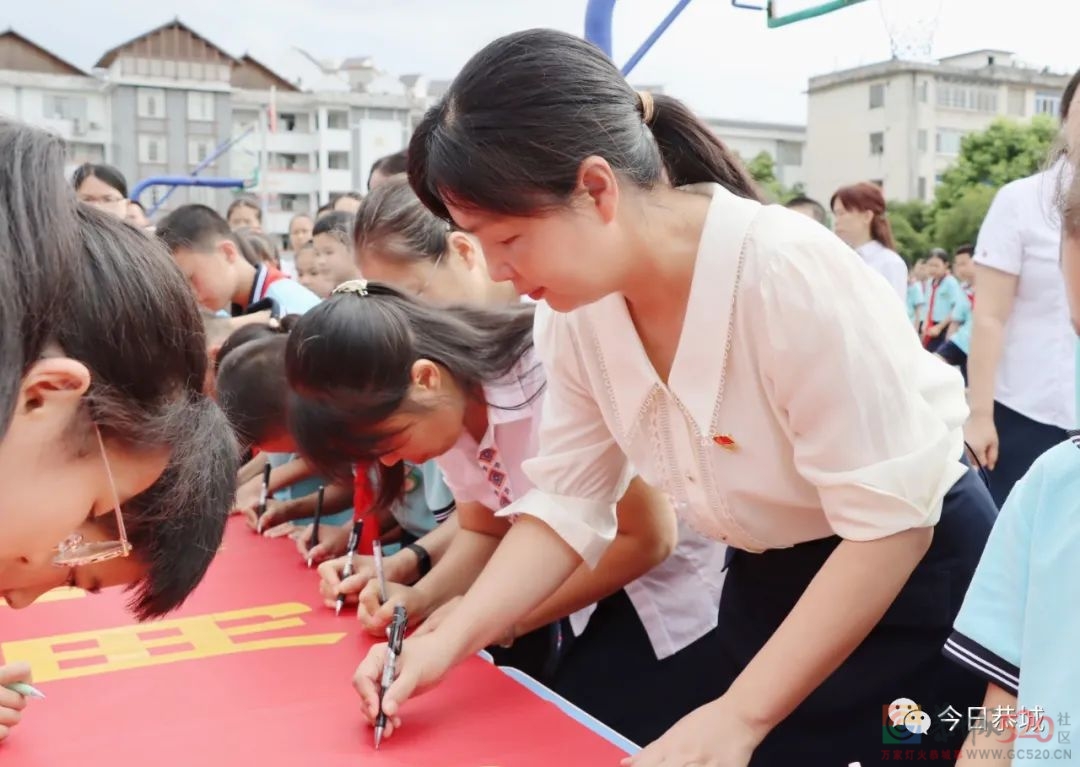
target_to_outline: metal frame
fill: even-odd
[[[614,11],[616,0],[588,0],[586,9],[585,26],[585,38],[605,52],[609,57],[613,57],[613,37],[612,32]],[[673,8],[620,69],[624,76],[629,74],[689,4],[692,0],[677,0]]]
[[[246,185],[245,179],[221,177],[171,176],[155,176],[144,179],[136,184],[131,191],[129,199],[137,202],[140,195],[147,189],[154,186],[168,186],[174,188],[179,186],[188,187],[200,186],[218,188],[242,188]],[[164,198],[150,210],[150,214],[157,210]]]

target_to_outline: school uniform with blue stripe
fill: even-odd
[[[1067,440],[1041,455],[1012,490],[991,533],[945,649],[946,656],[1018,698],[1016,708],[1041,709],[1058,724],[1060,715],[1080,717],[1080,664],[1075,660],[1080,639],[1080,438],[1074,431]]]

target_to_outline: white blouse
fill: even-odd
[[[908,283],[908,267],[902,257],[897,253],[875,240],[871,240],[855,250],[869,266],[883,276],[906,306]]]
[[[753,553],[835,535],[854,540],[875,540],[910,528],[936,525],[945,494],[964,472],[962,426],[968,413],[961,374],[922,348],[891,288],[834,235],[799,213],[738,198],[714,183],[685,190],[713,196],[697,257],[684,326],[667,386],[659,380],[642,347],[622,296],[613,295],[564,315],[539,306],[535,337],[549,376],[539,455],[523,467],[536,486],[503,512],[531,514],[554,528],[588,563],[595,564],[616,533],[615,505],[633,465],[647,482],[667,490],[681,516],[704,535]]]
[[[544,383],[544,373],[538,357],[529,352],[501,382],[483,387],[488,404],[488,428],[479,444],[465,431],[451,450],[435,459],[457,503],[474,501],[497,511],[508,488],[511,498],[519,499],[533,490],[533,483],[521,466],[539,453],[544,396],[533,396]],[[701,536],[680,522],[678,543],[670,558],[624,588],[646,631],[658,659],[669,657],[711,631],[716,625],[723,575],[725,547]],[[574,635],[583,633],[596,606],[592,605],[569,616]],[[625,484],[620,482],[620,498]]]
[[[1012,182],[998,191],[980,229],[974,257],[975,262],[1015,276],[1018,280],[1012,309],[1005,326],[1001,359],[996,373],[995,400],[1037,422],[1068,429],[1076,427],[1075,396],[1075,338],[1060,267],[1061,224],[1057,203],[1058,189],[1067,183],[1059,175],[1065,171],[1065,163],[1060,163],[1049,171]]]

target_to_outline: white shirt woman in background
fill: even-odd
[[[991,492],[999,506],[1037,457],[1066,437],[1066,431],[1076,426],[1075,383],[1075,339],[1060,268],[1061,228],[1058,199],[1071,171],[1064,156],[1048,170],[1007,184],[999,190],[981,226],[974,256],[978,297],[974,310],[968,365],[970,417],[964,433],[977,459],[989,469]],[[1079,71],[1065,90],[1061,113],[1066,146],[1080,147],[1080,120],[1069,118],[1078,107]]]
[[[967,412],[960,375],[922,350],[894,290],[831,233],[797,213],[758,203],[752,182],[707,126],[674,98],[635,93],[603,53],[568,33],[534,29],[498,39],[471,59],[442,101],[420,123],[409,147],[410,181],[426,206],[480,239],[492,275],[541,300],[535,339],[549,378],[538,456],[523,466],[535,487],[502,511],[519,517],[463,600],[433,633],[406,641],[397,680],[381,701],[396,726],[404,699],[490,640],[550,593],[582,562],[596,564],[616,531],[615,504],[632,469],[669,494],[680,517],[732,551],[720,605],[715,653],[700,672],[718,675],[727,692],[687,716],[631,760],[638,767],[877,763],[882,748],[882,711],[899,693],[929,706],[948,699],[959,709],[981,699],[983,683],[948,663],[940,653],[992,523],[994,504],[974,473],[964,465],[961,427]],[[376,718],[385,646],[378,646],[355,675],[367,717]],[[664,707],[664,696],[644,696],[641,707]]]
[[[907,302],[908,270],[906,262],[894,249],[895,243],[890,224],[887,217],[885,200],[881,188],[866,181],[837,190],[829,201],[834,215],[834,231],[839,238],[855,249],[868,265],[883,276],[902,301]]]

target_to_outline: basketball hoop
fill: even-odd
[[[881,15],[890,40],[892,58],[909,61],[933,61],[933,40],[938,26],[943,0],[878,0]]]

